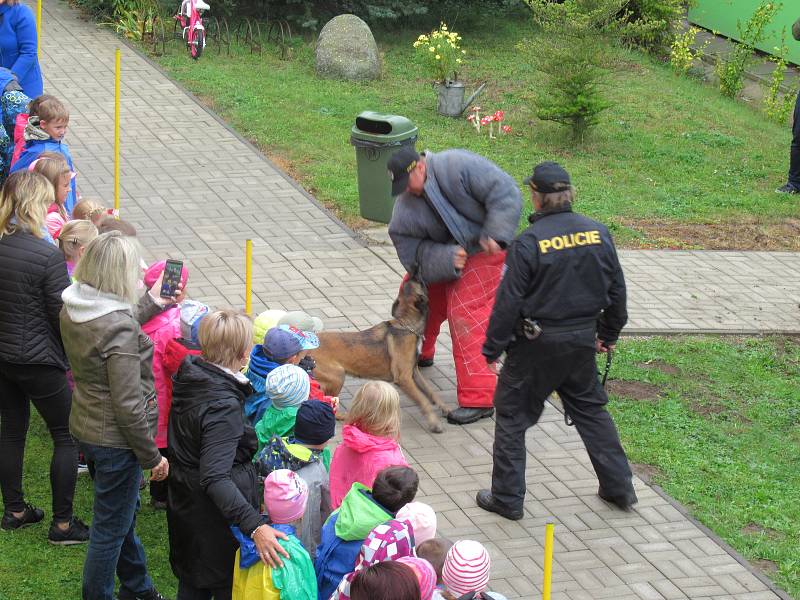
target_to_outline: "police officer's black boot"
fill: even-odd
[[[623,511],[631,511],[634,504],[638,503],[638,498],[633,490],[623,495],[617,496],[612,496],[605,493],[601,486],[598,490],[598,496],[605,501],[615,505]]]
[[[523,518],[525,512],[521,509],[511,509],[499,503],[493,496],[490,490],[486,489],[479,491],[476,496],[476,501],[479,507],[487,511],[496,513],[505,518],[511,520],[519,520]]]

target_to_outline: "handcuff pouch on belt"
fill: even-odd
[[[542,333],[542,329],[538,321],[527,317],[520,319],[520,328],[524,336],[530,341],[537,339]]]

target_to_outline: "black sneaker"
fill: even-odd
[[[800,190],[792,184],[788,183],[780,187],[775,190],[776,193],[785,194],[799,194]]]
[[[417,362],[417,366],[420,368],[428,368],[433,366],[434,364],[434,359],[432,358],[419,358]]]
[[[37,523],[43,520],[44,516],[44,511],[27,503],[21,517],[16,517],[10,512],[4,512],[0,526],[3,530],[10,531],[20,529]]]
[[[147,592],[139,596],[123,587],[120,587],[118,596],[118,600],[168,600],[165,596],[161,595],[155,588],[152,588]]]
[[[73,516],[69,523],[69,526],[65,531],[58,527],[55,523],[51,524],[48,534],[48,540],[51,544],[64,546],[69,545],[73,545],[85,543],[89,541],[89,527],[79,519]]]

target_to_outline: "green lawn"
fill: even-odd
[[[643,399],[615,397],[610,406],[631,461],[656,466],[654,481],[691,510],[693,514],[751,561],[771,561],[778,570],[769,576],[796,598],[800,598],[800,428],[800,344],[795,338],[732,339],[700,338],[621,340],[611,376],[626,380],[627,395]],[[646,382],[656,387],[637,389],[630,381]],[[769,572],[774,565],[764,562]],[[611,387],[620,390],[619,381]]]
[[[770,576],[795,597],[800,599],[800,540],[798,536],[800,484],[800,432],[797,424],[800,417],[800,343],[782,338],[746,339],[684,338],[622,339],[612,369],[613,389],[619,389],[621,378],[630,389],[634,380],[655,385],[634,390],[659,397],[640,400],[613,398],[610,405],[632,462],[655,466],[654,480],[747,558],[771,560],[779,570]],[[59,600],[79,598],[84,547],[56,548],[46,543],[46,528],[44,524],[18,532],[0,532],[0,600]],[[137,530],[143,540],[156,585],[169,596],[176,591],[168,561],[168,546],[164,513],[151,510],[145,493]],[[25,481],[28,500],[50,512],[48,473],[50,442],[39,416],[34,416],[27,449]],[[76,505],[77,514],[89,521],[91,506],[91,483],[87,476],[80,477]]]
[[[556,125],[536,120],[530,97],[540,78],[516,44],[531,33],[525,21],[490,21],[479,31],[463,31],[464,46],[468,51],[468,89],[487,80],[487,89],[478,102],[487,110],[503,109],[514,133],[496,140],[475,133],[467,121],[437,116],[430,78],[414,64],[411,43],[419,31],[376,34],[384,58],[383,79],[374,82],[356,83],[316,79],[313,67],[313,47],[297,41],[293,60],[281,61],[275,48],[266,47],[261,57],[241,48],[230,57],[216,53],[212,39],[200,61],[192,62],[177,41],[159,61],[169,74],[187,86],[245,136],[254,141],[319,199],[333,208],[349,223],[359,226],[354,150],[348,142],[355,115],[366,109],[406,115],[420,127],[418,148],[436,150],[461,146],[490,157],[520,181],[538,160],[553,159],[563,162],[573,175],[581,210],[612,225],[621,242],[632,247],[749,247],[757,236],[756,247],[800,249],[794,227],[800,223],[800,203],[793,197],[775,195],[773,189],[786,179],[790,130],[769,122],[752,107],[723,98],[716,89],[690,79],[675,77],[667,66],[638,52],[617,51],[622,61],[606,92],[618,105],[609,111],[586,146],[576,150],[567,149],[565,132]],[[789,219],[791,236],[779,228]],[[744,233],[743,222],[759,231]]]

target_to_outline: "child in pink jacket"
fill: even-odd
[[[156,315],[142,326],[143,332],[149,336],[154,345],[153,364],[154,380],[159,411],[156,437],[155,442],[161,453],[166,457],[168,422],[171,405],[171,390],[166,379],[163,363],[167,346],[171,340],[181,337],[181,311],[179,305],[174,305]],[[157,508],[166,508],[166,497],[167,491],[166,482],[151,481],[150,488],[152,505]],[[151,265],[146,271],[144,277],[144,284],[149,290],[153,286],[165,269],[165,261],[161,260]],[[188,277],[188,271],[184,265],[181,274],[181,284],[185,287]],[[158,294],[161,290],[155,290],[154,294]]]
[[[337,509],[355,481],[371,488],[377,473],[386,467],[395,465],[404,466],[408,465],[398,442],[401,422],[399,394],[393,386],[381,381],[372,381],[363,385],[356,394],[342,431],[343,442],[336,448],[330,467],[331,508]]]

